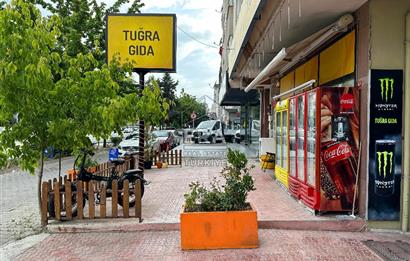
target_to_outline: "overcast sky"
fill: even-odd
[[[145,6],[142,10],[143,13],[176,13],[177,17],[177,26],[194,38],[209,45],[215,46],[216,48],[208,47],[192,39],[179,29],[177,29],[177,73],[172,75],[175,79],[179,80],[179,92],[182,87],[185,91],[198,97],[207,95],[213,98],[213,85],[218,77],[220,58],[218,53],[219,49],[214,45],[219,43],[222,35],[221,18],[220,12],[223,0],[144,0]],[[208,104],[212,103],[207,99]]]

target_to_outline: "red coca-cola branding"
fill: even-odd
[[[354,96],[352,94],[348,93],[344,94],[343,94],[340,99],[340,105],[343,111],[344,110],[351,110],[353,108],[354,104]]]
[[[330,145],[325,149],[323,150],[322,157],[324,163],[328,164],[332,164],[338,161],[340,161],[348,158],[352,156],[353,156],[352,151],[350,146],[347,142],[343,141],[342,142],[334,143]]]

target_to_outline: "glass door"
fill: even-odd
[[[305,97],[306,96],[302,95],[297,97],[298,110],[298,121],[297,119],[298,124],[297,129],[298,129],[297,134],[297,156],[298,172],[298,176],[299,180],[304,181],[305,181],[305,172],[304,170],[305,166],[304,162],[305,156],[304,152],[305,144],[305,135],[304,137],[305,129],[304,123],[305,115]]]
[[[316,92],[309,92],[307,98],[308,96],[308,104],[307,127],[307,183],[315,187],[316,157],[315,151],[316,145],[316,116]]]
[[[290,99],[289,110],[289,147],[290,145],[289,152],[290,162],[289,173],[292,177],[296,177],[296,117],[296,108],[295,99],[291,98],[293,99]]]
[[[288,112],[286,111],[282,111],[281,115],[282,119],[282,131],[281,135],[282,139],[282,167],[286,170],[288,170],[288,130],[287,132],[288,124],[288,118],[287,116]]]
[[[282,154],[281,147],[282,149],[281,142],[281,125],[280,127],[281,121],[281,114],[280,112],[276,112],[276,164],[280,167],[282,167]]]

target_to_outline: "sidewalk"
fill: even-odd
[[[142,212],[143,222],[139,223],[134,219],[110,219],[89,221],[53,222],[47,228],[52,232],[63,232],[88,231],[100,232],[150,230],[179,230],[179,216],[184,200],[184,195],[189,189],[189,183],[196,180],[208,185],[214,176],[218,176],[222,167],[171,167],[164,169],[158,169],[154,168],[145,172],[145,178],[152,182],[146,188],[142,203]],[[295,200],[270,176],[268,171],[262,172],[257,165],[251,172],[254,179],[256,190],[250,192],[248,200],[253,203],[258,213],[259,228],[297,229],[308,230],[329,230],[352,231],[362,231],[365,223],[361,220],[337,220],[334,215],[315,216]],[[97,217],[99,208],[97,205],[96,210]],[[133,207],[129,211],[133,213]],[[85,212],[89,211],[86,206]],[[108,207],[106,212],[110,213]]]
[[[398,234],[330,232],[296,231],[286,230],[260,229],[259,234],[260,247],[256,249],[238,249],[195,251],[181,251],[180,246],[179,231],[150,231],[123,233],[68,233],[51,235],[41,242],[17,257],[15,260],[125,260],[248,260],[347,260],[351,261],[356,260],[360,261],[367,260],[383,260],[371,250],[364,245],[363,241],[370,240],[386,242],[394,242],[401,239],[400,244],[410,244],[410,237]]]
[[[188,191],[188,183],[197,180],[206,184],[219,173],[221,167],[171,167],[166,169],[152,169],[146,171],[145,177],[152,182],[146,189],[142,204],[143,223],[139,223],[136,218],[73,221],[50,224],[48,228],[52,234],[48,236],[43,234],[39,239],[30,241],[24,247],[12,244],[3,248],[4,259],[32,260],[156,260],[165,258],[167,260],[229,260],[233,259],[250,260],[373,260],[380,259],[361,242],[367,240],[395,242],[399,240],[410,243],[410,236],[397,233],[344,232],[340,231],[361,231],[365,221],[359,220],[338,220],[333,216],[315,216],[289,196],[267,172],[263,172],[257,167],[251,171],[254,178],[256,190],[250,193],[249,199],[255,206],[258,212],[260,248],[256,249],[200,251],[181,251],[179,235],[179,215],[184,199],[183,194]],[[330,232],[317,230],[339,230]]]

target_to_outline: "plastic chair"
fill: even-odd
[[[273,163],[274,164],[273,169],[275,169],[276,154],[274,153],[266,152],[267,157],[266,158],[263,162],[262,160],[261,169],[265,172],[267,168],[269,163]]]

